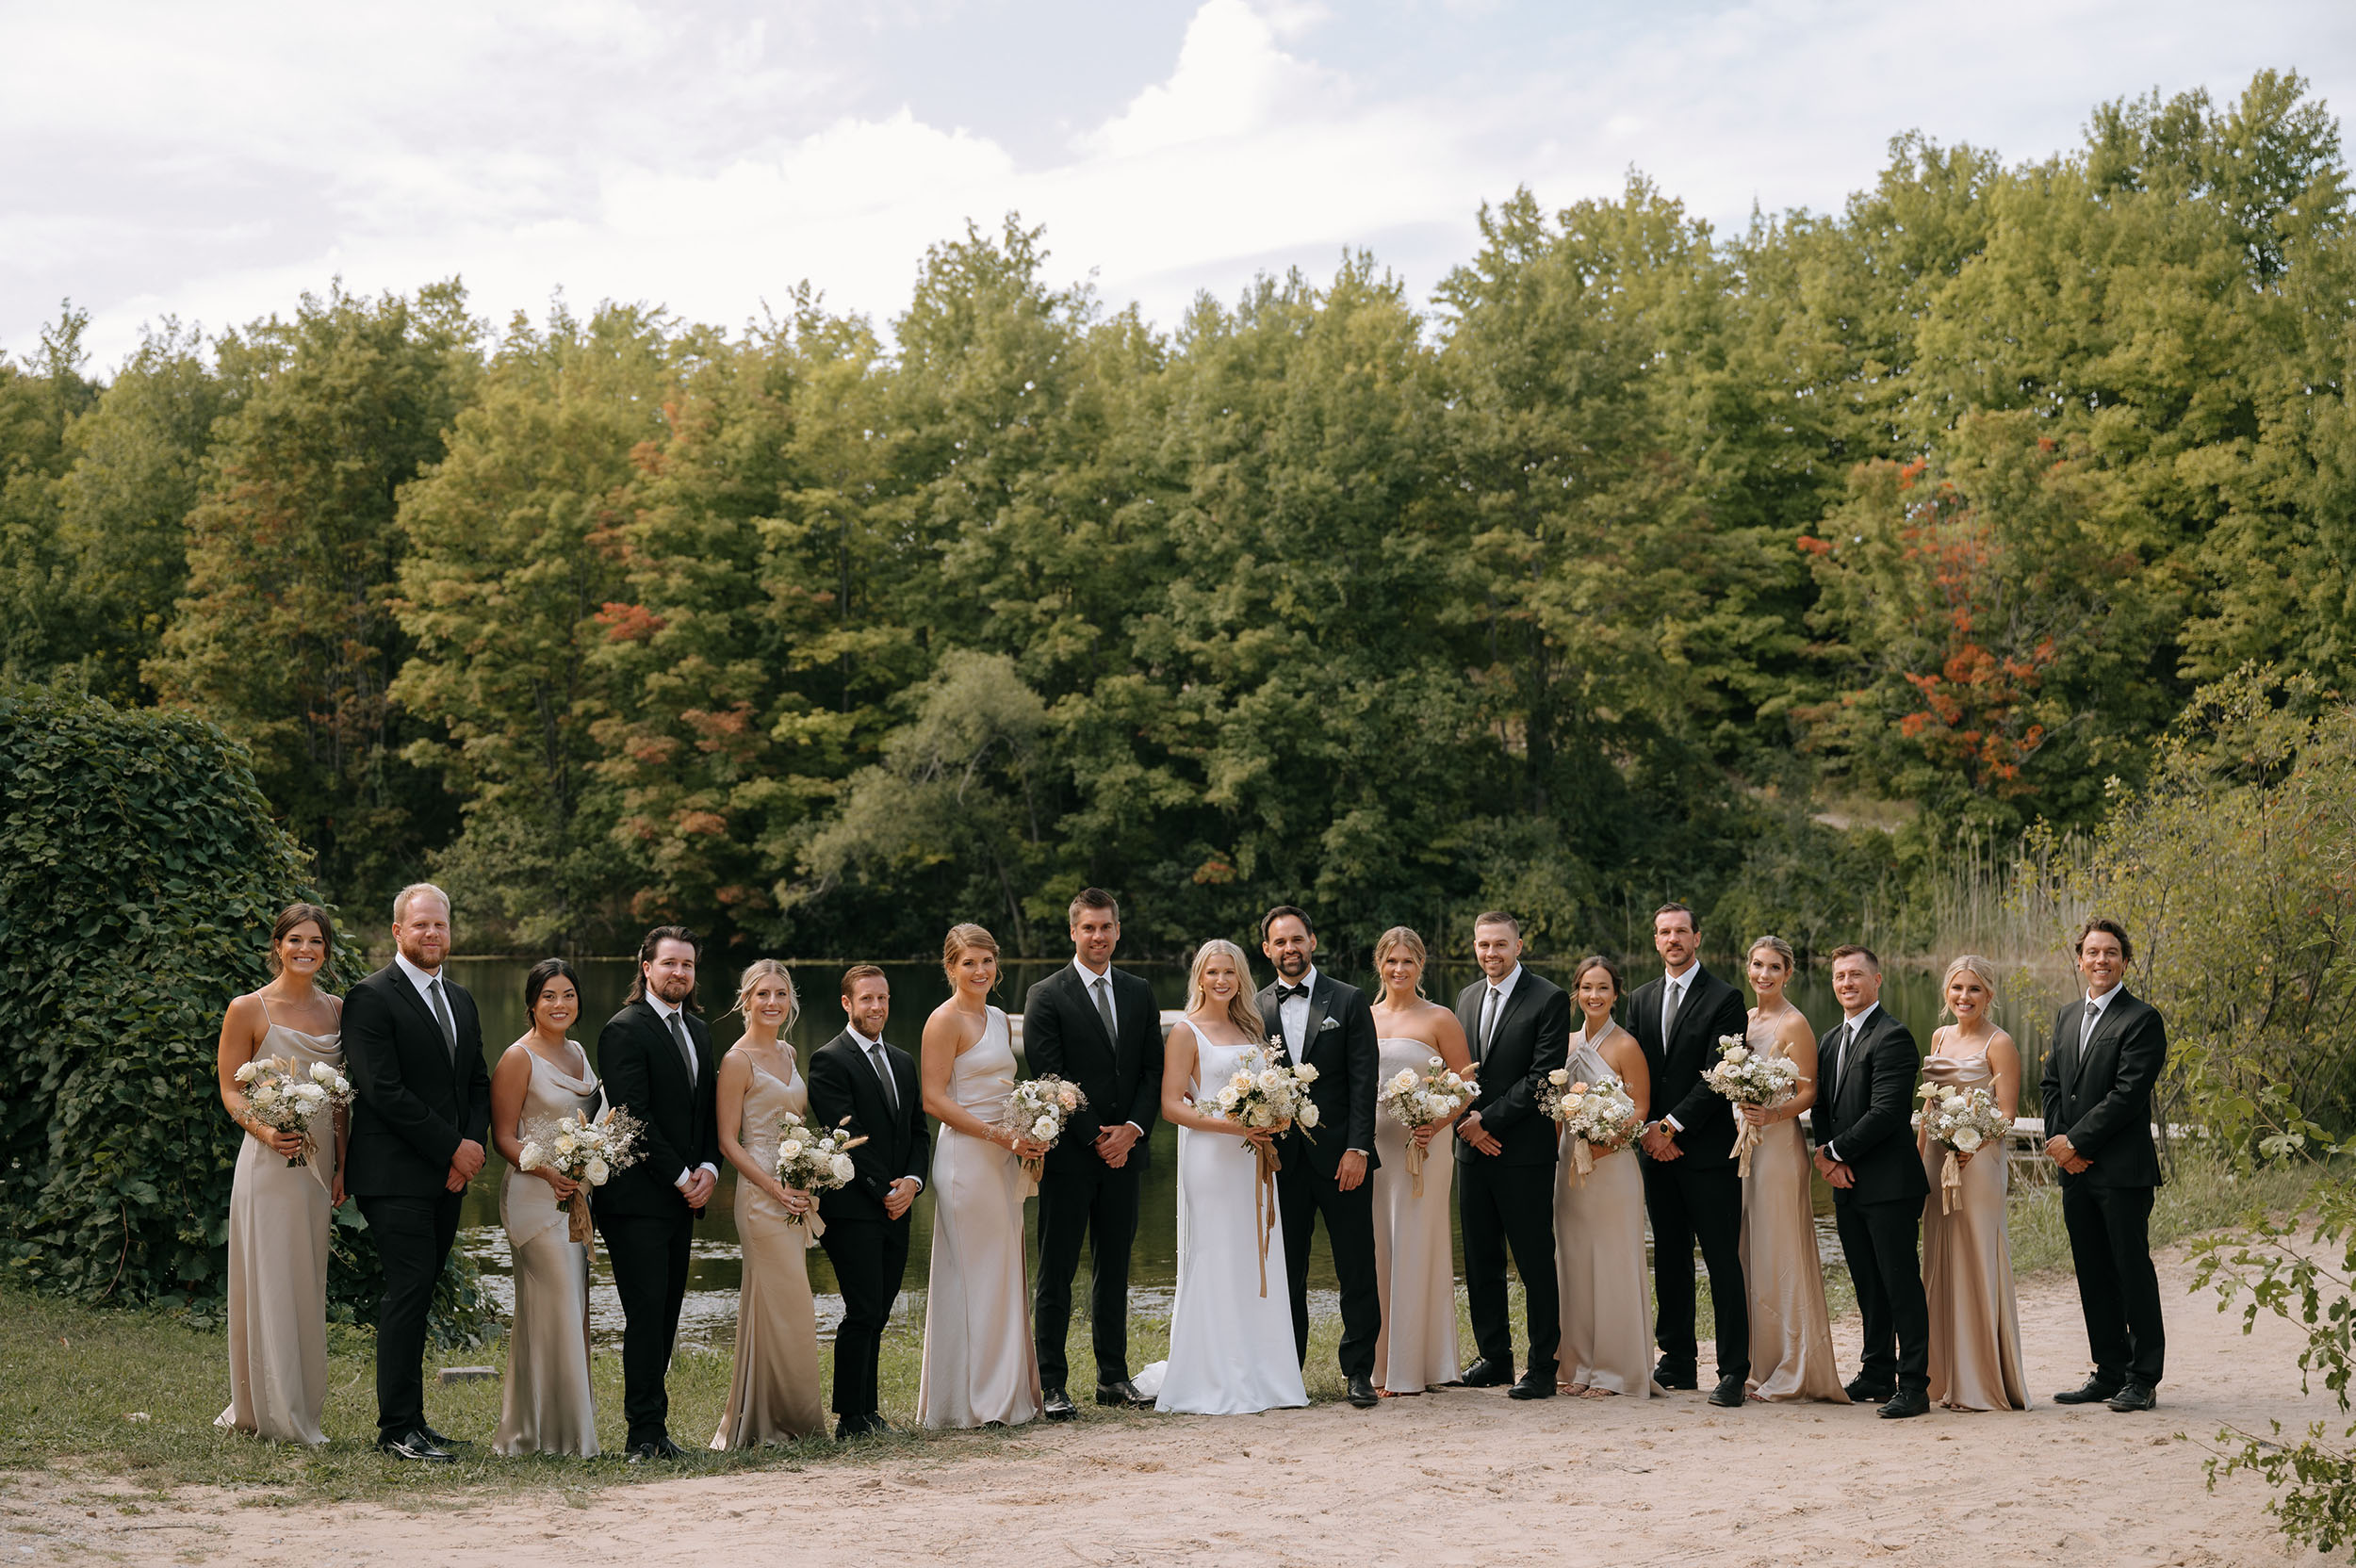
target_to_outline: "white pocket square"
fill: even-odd
[[[1341,1027],[1340,1021],[1336,1018],[1329,1017],[1321,1021],[1319,1027],[1320,1033]]]

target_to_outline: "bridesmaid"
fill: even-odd
[[[1751,1051],[1784,1055],[1794,1062],[1802,1075],[1795,1097],[1774,1108],[1742,1107],[1741,1114],[1763,1134],[1743,1185],[1743,1218],[1741,1242],[1749,1307],[1749,1395],[1757,1400],[1850,1402],[1834,1363],[1811,1199],[1810,1162],[1801,1119],[1817,1101],[1817,1054],[1814,1031],[1784,993],[1796,967],[1792,947],[1779,937],[1764,936],[1753,942],[1747,957],[1747,976],[1758,1000],[1747,1020],[1746,1037]]]
[[[1930,1312],[1929,1398],[1954,1410],[2027,1409],[2006,1218],[2007,1158],[2002,1145],[1957,1156],[1963,1168],[1963,1188],[1952,1213],[1940,1213],[1939,1184],[1946,1151],[1919,1136],[1933,1193],[1926,1201],[1923,1233],[1923,1277]],[[1997,981],[1993,966],[1983,956],[1966,955],[1951,964],[1944,980],[1946,1006],[1956,1021],[1934,1032],[1922,1070],[1925,1083],[1988,1089],[2007,1119],[2017,1115],[2021,1060],[2012,1037],[1992,1023]]]
[[[1569,1154],[1558,1159],[1555,1202],[1556,1261],[1562,1316],[1561,1369],[1566,1391],[1592,1398],[1627,1394],[1648,1397],[1663,1393],[1651,1377],[1655,1345],[1647,1298],[1646,1220],[1643,1179],[1632,1147],[1611,1152],[1595,1149],[1592,1172],[1580,1179]],[[1582,1028],[1572,1037],[1566,1068],[1573,1082],[1615,1077],[1623,1084],[1641,1118],[1649,1115],[1649,1070],[1640,1045],[1611,1017],[1622,995],[1622,975],[1615,962],[1600,955],[1582,958],[1573,974],[1573,996],[1582,1015]]]
[[[1372,1176],[1377,1281],[1383,1325],[1375,1348],[1374,1380],[1386,1394],[1410,1395],[1460,1381],[1450,1200],[1453,1164],[1451,1119],[1411,1133],[1384,1113],[1376,1123],[1377,1168]],[[1468,1080],[1473,1072],[1464,1030],[1451,1009],[1424,999],[1420,988],[1428,953],[1416,932],[1395,926],[1377,939],[1373,958],[1383,987],[1374,1009],[1382,1082],[1407,1069],[1423,1075],[1435,1056]],[[1417,1197],[1406,1165],[1410,1138],[1426,1149],[1422,1196]]]
[[[235,1073],[256,1057],[288,1060],[300,1073],[321,1062],[341,1072],[340,1002],[317,986],[327,971],[335,939],[331,916],[316,904],[288,905],[273,924],[267,960],[275,977],[257,991],[235,999],[226,1010],[217,1051],[217,1073],[222,1104],[244,1132],[233,1180],[228,1229],[227,1315],[232,1398],[215,1424],[279,1441],[322,1446],[321,1412],[327,1390],[325,1304],[332,1214],[343,1200],[347,1112],[313,1121],[314,1152],[303,1167],[286,1163],[301,1149],[301,1135],[274,1132],[250,1110]]]
[[[728,1398],[710,1447],[723,1450],[790,1442],[825,1429],[814,1308],[805,1255],[824,1228],[812,1195],[782,1184],[775,1172],[783,1114],[809,1118],[809,1093],[785,1034],[798,1014],[798,998],[787,970],[776,960],[763,958],[749,966],[741,979],[736,1009],[746,1021],[745,1032],[721,1061],[716,1088],[720,1146],[737,1173],[734,1213],[743,1263],[734,1368]]]
[[[998,944],[983,927],[966,923],[953,927],[944,941],[943,961],[953,995],[929,1016],[922,1036],[921,1065],[924,1108],[942,1124],[934,1160],[935,1212],[919,1399],[919,1422],[928,1429],[1030,1422],[1041,1413],[1040,1384],[1029,1322],[1023,1202],[1036,1187],[1020,1162],[1043,1158],[1046,1147],[992,1125],[1009,1095],[1016,1069],[1007,1017],[987,1000],[997,979]]]
[[[589,1245],[570,1240],[570,1218],[565,1206],[580,1185],[551,1169],[521,1170],[521,1149],[569,1115],[597,1115],[604,1097],[584,1051],[566,1032],[581,1014],[580,977],[568,961],[551,956],[533,965],[523,986],[529,1031],[505,1050],[492,1078],[491,1136],[505,1164],[499,1211],[511,1250],[515,1300],[500,1416],[491,1446],[499,1455],[572,1454],[594,1458],[599,1452],[591,1383],[588,1330],[590,1269]]]

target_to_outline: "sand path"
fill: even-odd
[[[1006,1440],[944,1441],[882,1467],[829,1465],[612,1489],[571,1500],[528,1494],[418,1514],[357,1505],[290,1513],[237,1507],[233,1495],[190,1491],[138,1519],[90,1518],[66,1494],[89,1494],[91,1477],[11,1477],[8,1511],[50,1534],[0,1533],[0,1564],[101,1560],[361,1565],[843,1563],[862,1567],[963,1560],[1014,1563],[1469,1564],[1601,1561],[1744,1568],[1754,1564],[2131,1564],[2245,1565],[2323,1560],[2287,1551],[2261,1511],[2265,1492],[2246,1477],[2206,1491],[2198,1443],[2224,1424],[2304,1423],[2325,1408],[2299,1396],[2296,1336],[2269,1320],[2252,1339],[2187,1291],[2188,1270],[2173,1256],[2162,1267],[2170,1304],[2171,1363],[2159,1413],[2135,1416],[2053,1406],[2044,1396],[2083,1378],[2083,1333],[2068,1280],[2039,1281],[2020,1302],[2034,1410],[1883,1422],[1867,1410],[1814,1406],[1713,1411],[1697,1396],[1513,1404],[1497,1392],[1449,1391],[1359,1412],[1338,1404],[1258,1417],[1077,1424]],[[1836,1328],[1844,1365],[1854,1365],[1855,1318]]]

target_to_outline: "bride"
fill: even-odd
[[[1203,944],[1192,964],[1186,1018],[1172,1028],[1166,1046],[1161,1111],[1178,1131],[1177,1278],[1169,1362],[1139,1376],[1140,1384],[1159,1373],[1157,1411],[1218,1414],[1245,1413],[1308,1404],[1294,1341],[1283,1234],[1271,1204],[1268,1221],[1275,1228],[1263,1243],[1255,1219],[1256,1147],[1268,1147],[1282,1129],[1246,1132],[1203,1108],[1243,1061],[1265,1050],[1263,1021],[1252,999],[1245,956],[1235,943],[1217,939]]]

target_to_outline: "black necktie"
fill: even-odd
[[[1841,1039],[1836,1054],[1836,1069],[1835,1073],[1836,1092],[1845,1074],[1846,1054],[1855,1039],[1857,1026],[1854,1022],[1844,1024]]]
[[[1306,998],[1310,991],[1306,986],[1280,986],[1276,989],[1276,998],[1280,1005],[1284,1002],[1297,998]]]
[[[1117,1042],[1116,1020],[1109,994],[1109,978],[1101,976],[1093,980],[1091,988],[1095,994],[1095,1004],[1109,1041]]]
[[[692,1088],[695,1083],[697,1076],[695,1054],[684,1029],[680,1015],[675,1011],[666,1015],[670,1033],[677,1045]]]
[[[447,1051],[453,1065],[457,1052],[457,1037],[451,1015],[445,999],[440,980],[437,976],[429,980],[428,989],[435,1018],[445,1037]]]
[[[880,1041],[870,1044],[866,1047],[868,1056],[882,1084],[888,1105],[896,1118],[899,1106],[892,1073]]]

